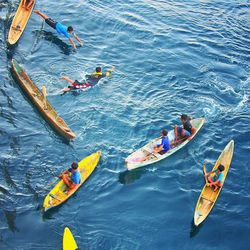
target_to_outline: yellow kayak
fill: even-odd
[[[8,36],[8,43],[11,45],[13,45],[18,41],[22,34],[30,17],[30,16],[35,5],[36,0],[33,0],[33,4],[28,8],[24,6],[24,0],[21,0],[21,1],[18,8],[14,18],[11,25]]]
[[[43,205],[44,209],[44,211],[46,211],[63,203],[64,202],[75,193],[91,174],[93,172],[97,165],[99,161],[101,155],[101,151],[97,151],[97,152],[90,155],[82,160],[78,163],[78,168],[80,172],[81,176],[81,182],[76,188],[69,190],[62,180],[59,181],[56,185],[49,193],[45,198]]]
[[[194,218],[194,224],[197,226],[203,222],[207,217],[210,213],[219,195],[221,190],[224,187],[218,188],[215,192],[213,187],[208,186],[205,184],[199,198],[195,209]],[[220,155],[215,164],[213,168],[215,171],[220,164],[224,165],[225,169],[223,172],[223,184],[224,182],[226,177],[230,166],[234,150],[234,142],[232,139],[227,145]]]
[[[66,226],[64,230],[63,241],[63,250],[77,250],[78,248],[78,247],[74,238],[69,228],[67,227]]]

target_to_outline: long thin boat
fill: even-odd
[[[69,228],[67,227],[66,226],[64,230],[63,241],[63,250],[77,250],[78,248],[77,244]]]
[[[18,81],[19,85],[32,102],[39,112],[51,126],[53,128],[62,136],[67,139],[74,139],[76,136],[74,132],[70,129],[62,118],[58,116],[58,115],[55,110],[44,95],[41,92],[31,80],[24,70],[21,67],[15,60],[12,60],[12,71]]]
[[[76,188],[72,189],[68,189],[68,187],[64,184],[63,180],[60,180],[55,186],[47,195],[45,198],[43,205],[44,211],[46,211],[54,207],[58,206],[64,202],[74,194],[82,185],[92,173],[96,167],[98,163],[101,156],[101,151],[96,151],[98,152],[94,153],[83,159],[78,163],[78,168],[80,172],[81,176],[81,182]]]
[[[200,224],[207,218],[215,204],[218,197],[221,191],[222,187],[217,189],[218,190],[214,191],[214,188],[209,186],[205,184],[202,190],[197,203],[196,206],[194,214],[194,223],[197,227]],[[234,150],[234,142],[232,139],[226,146],[225,148],[220,155],[215,164],[212,170],[216,170],[221,163],[225,168],[223,172],[223,184],[224,182],[226,177],[230,166]]]
[[[24,5],[24,0],[21,0],[21,1],[18,8],[11,25],[8,36],[8,43],[11,45],[13,45],[18,41],[22,34],[30,17],[30,16],[35,5],[36,0],[34,0],[32,5],[28,8],[27,9]]]
[[[153,153],[154,149],[154,146],[161,143],[161,139],[160,138],[156,138],[152,140],[147,144],[141,148],[134,152],[125,159],[125,160],[128,170],[130,170],[152,164],[162,160],[168,157],[182,148],[193,138],[194,138],[201,128],[205,122],[205,118],[197,118],[190,121],[193,127],[196,129],[194,134],[187,139],[179,142],[168,151],[165,154]],[[171,143],[175,140],[174,130],[172,130],[168,132],[168,137]]]

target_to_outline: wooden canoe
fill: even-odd
[[[41,92],[31,80],[26,73],[15,60],[12,60],[12,71],[18,81],[19,85],[30,99],[39,112],[51,126],[53,128],[62,136],[67,139],[74,139],[76,136],[74,132],[70,129],[62,118],[58,116],[58,115],[52,106],[49,102],[44,96]]]
[[[222,188],[218,188],[215,192],[213,187],[210,187],[205,184],[202,190],[195,209],[194,216],[194,224],[197,226],[203,222],[207,217],[210,213],[219,195]],[[224,165],[225,169],[223,172],[224,177],[223,178],[223,184],[224,182],[226,177],[230,166],[234,150],[234,142],[232,139],[226,146],[225,148],[220,155],[215,164],[212,170],[216,170],[220,164]]]
[[[97,152],[90,155],[79,162],[78,168],[80,172],[81,176],[81,182],[76,188],[69,190],[62,180],[59,181],[55,186],[47,195],[45,198],[43,205],[44,211],[46,211],[54,207],[58,206],[64,202],[74,194],[81,186],[87,179],[89,177],[96,167],[99,161],[101,155],[101,151],[97,151]]]
[[[67,227],[66,226],[64,230],[63,241],[63,250],[77,250],[78,248],[77,244],[69,228]]]
[[[192,136],[176,145],[169,150],[169,151],[162,155],[158,153],[153,153],[153,149],[156,144],[160,144],[161,143],[161,139],[160,138],[156,138],[154,139],[144,146],[131,154],[125,160],[128,170],[130,170],[141,167],[151,164],[155,163],[164,159],[171,155],[185,146],[199,131],[205,122],[205,118],[195,118],[197,119],[192,119],[191,122],[192,126],[197,130],[195,132]],[[173,142],[175,138],[174,131],[175,130],[168,131],[168,135],[170,142]]]
[[[30,17],[30,16],[35,5],[36,0],[34,0],[33,4],[31,5],[29,9],[28,9],[23,6],[24,0],[21,0],[21,1],[18,8],[11,25],[8,36],[8,43],[11,45],[13,45],[18,41],[22,34]]]

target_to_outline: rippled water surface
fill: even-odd
[[[6,39],[10,25],[19,1],[15,0],[1,0],[0,5],[0,131],[1,138],[0,175],[0,249],[61,249],[63,228],[68,225],[74,234],[80,249],[250,249],[250,217],[249,154],[250,150],[249,135],[249,104],[250,82],[249,74],[250,36],[250,1],[207,0],[175,1],[144,0],[134,1],[100,1],[83,0],[53,1],[43,0],[37,1],[36,7],[54,19],[73,26],[79,36],[86,42],[75,53],[67,40],[59,36],[36,15],[32,15],[24,33],[15,48],[7,49]],[[142,146],[151,139],[158,136],[160,130],[164,127],[169,130],[179,122],[180,113],[187,113],[194,117],[206,117],[206,123],[198,135],[190,144],[174,155],[163,161],[144,168],[129,172],[125,171],[124,158],[134,150]],[[201,168],[204,161],[214,163],[220,152],[231,139],[235,139],[235,154],[223,190],[212,212],[203,225],[197,229],[192,226],[194,209],[204,182]],[[100,164],[89,180],[73,197],[60,207],[44,215],[41,210],[44,197],[52,187],[55,177],[74,160],[79,160],[97,150],[102,150],[103,154]],[[45,84],[49,95],[48,99],[77,135],[76,141],[67,143],[51,129],[34,108],[20,89],[10,73],[10,60],[16,58],[39,88]],[[109,79],[105,79],[89,90],[76,95],[71,93],[60,96],[58,90],[68,85],[59,79],[63,73],[81,81],[86,73],[91,73],[98,64],[106,69],[111,65],[116,66],[116,70]]]

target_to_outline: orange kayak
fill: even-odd
[[[11,25],[8,36],[8,43],[11,45],[13,45],[18,41],[22,34],[27,24],[33,9],[35,5],[36,0],[33,0],[33,1],[32,5],[28,8],[25,6],[24,5],[24,0],[21,0],[21,1],[18,8]]]

